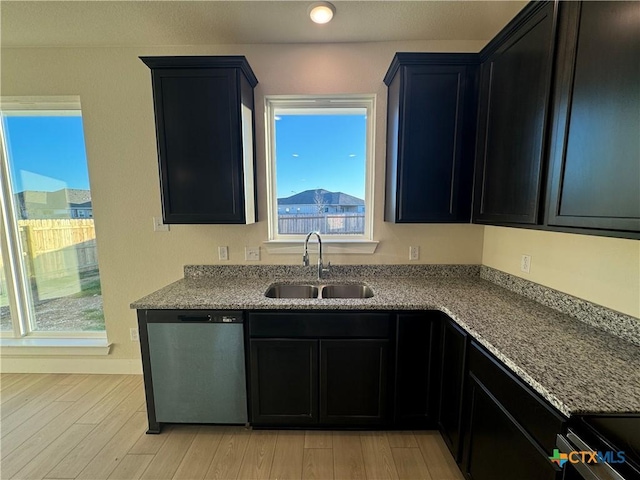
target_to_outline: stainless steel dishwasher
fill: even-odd
[[[147,310],[139,312],[139,321],[149,425],[149,433],[159,433],[162,423],[247,424],[247,408],[243,321],[243,312],[213,311],[173,311]]]

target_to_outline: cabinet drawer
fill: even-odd
[[[555,446],[555,437],[562,429],[564,423],[567,419],[549,405],[527,386],[510,372],[496,359],[474,341],[469,356],[469,371],[473,373],[521,426],[547,451],[551,452]]]
[[[387,314],[350,312],[344,313],[274,312],[270,313],[249,313],[249,329],[251,338],[389,338],[391,334],[391,316]]]

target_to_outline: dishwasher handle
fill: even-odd
[[[205,315],[180,315],[178,316],[178,320],[182,322],[197,323],[203,323],[212,322],[212,316],[209,314]]]

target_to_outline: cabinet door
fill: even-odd
[[[443,326],[442,347],[442,361],[439,418],[439,424],[442,435],[454,458],[458,461],[461,453],[462,403],[464,389],[467,343],[467,334],[450,321],[446,321]]]
[[[468,222],[470,218],[473,162],[473,146],[475,111],[476,65],[412,65],[401,67],[400,72],[389,87],[389,107],[387,169],[387,197],[386,220],[401,223],[451,222]]]
[[[556,436],[565,429],[567,418],[550,405],[521,380],[517,377],[498,360],[475,341],[471,341],[467,357],[467,371],[472,373],[477,380],[487,389],[511,416],[545,452],[551,452],[556,446]],[[465,400],[465,415],[469,408],[469,402]]]
[[[436,425],[440,384],[440,317],[439,312],[426,312],[422,314],[399,314],[397,320],[395,383],[395,418],[396,426],[432,428]]]
[[[293,426],[318,423],[318,340],[286,339],[271,340],[263,339],[250,339],[251,361],[251,390],[252,424],[257,425],[284,425]]]
[[[515,478],[519,480],[558,480],[563,473],[551,463],[547,457],[552,453],[542,451],[521,427],[513,419],[491,393],[470,374],[469,393],[471,409],[470,421],[468,427],[468,441],[466,459],[464,469],[470,479],[477,480],[511,480]]]
[[[557,95],[554,110],[554,133],[552,141],[552,161],[549,204],[547,223],[553,225],[615,230],[640,231],[640,67],[640,28],[630,20],[640,18],[640,2],[611,1],[607,2],[560,2],[560,48],[558,56]]]
[[[254,102],[253,89],[257,81],[245,58],[240,56],[185,56],[181,57],[141,57],[142,61],[151,68],[160,172],[163,214],[165,223],[255,223],[254,154]]]
[[[533,2],[509,29],[497,37],[498,49],[481,65],[480,108],[477,143],[476,194],[474,205],[474,221],[484,223],[512,223],[539,224],[539,207],[541,196],[541,184],[544,165],[546,120],[550,89],[555,25],[554,2]]]
[[[320,422],[324,425],[380,425],[388,421],[388,402],[389,340],[355,340],[320,340]]]

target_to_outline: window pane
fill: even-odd
[[[276,112],[275,121],[277,206],[278,212],[278,235],[305,234],[311,231],[319,231],[323,234],[352,235],[364,235],[365,226],[366,109],[353,107],[348,113],[332,114],[329,108],[325,114],[296,114]]]
[[[23,265],[30,290],[22,294],[29,296],[31,330],[44,331],[73,331],[104,330],[104,321],[91,198],[81,117],[79,113],[62,115],[31,112],[14,116],[3,116],[9,166],[12,176],[12,195],[17,218]]]
[[[12,331],[12,322],[8,299],[8,294],[5,270],[3,261],[0,255],[0,331]]]

